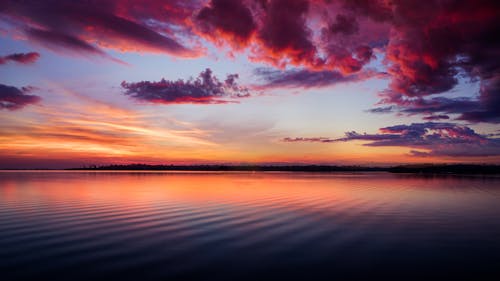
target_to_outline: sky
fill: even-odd
[[[500,163],[500,2],[481,0],[274,0],[159,0],[17,1],[3,0],[0,6],[0,168],[65,168],[95,165],[139,163],[156,164],[296,164],[385,165],[416,163]]]

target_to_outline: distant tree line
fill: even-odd
[[[261,171],[306,172],[375,172],[408,173],[437,174],[500,174],[500,165],[489,165],[485,164],[481,165],[473,164],[432,164],[404,165],[389,167],[344,166],[324,165],[159,165],[137,164],[128,164],[126,165],[107,165],[103,166],[93,165],[85,167],[69,169],[70,170],[141,170],[164,171]]]

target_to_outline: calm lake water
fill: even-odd
[[[383,173],[330,174],[298,173],[67,172],[0,172],[0,280],[315,280],[377,279],[408,280],[500,280],[500,177],[433,176],[428,177]]]

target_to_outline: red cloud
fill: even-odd
[[[377,23],[365,16],[360,22],[354,15],[338,14],[350,11],[338,4],[334,5],[320,1],[297,0],[235,1],[213,0],[196,15],[195,28],[201,31],[201,35],[219,44],[226,42],[237,48],[250,47],[250,59],[254,61],[263,61],[280,68],[290,65],[301,66],[317,71],[328,70],[338,70],[345,74],[357,72],[374,57],[372,49],[388,39],[380,39],[388,34],[388,28],[386,24]],[[326,17],[322,14],[330,10]],[[361,23],[365,29],[360,29]]]
[[[416,0],[376,1],[289,1],[272,0],[262,1],[263,5],[251,5],[257,26],[257,36],[251,45],[252,59],[270,62],[279,67],[291,64],[302,66],[312,71],[337,70],[345,74],[359,72],[374,57],[373,47],[383,51],[390,78],[389,88],[383,94],[382,104],[395,105],[394,110],[415,114],[421,113],[441,115],[456,114],[458,119],[476,122],[500,123],[500,66],[498,59],[500,24],[499,20],[500,8],[495,1],[427,1],[425,5]],[[481,87],[478,99],[449,98],[428,96],[447,93],[457,85],[460,76],[480,81]],[[319,41],[312,26],[322,27]]]
[[[160,52],[180,57],[198,56],[198,51],[187,46],[185,42],[198,42],[200,35],[219,45],[226,43],[234,49],[247,51],[251,60],[269,63],[282,69],[292,65],[311,72],[334,71],[347,75],[363,71],[376,55],[381,54],[391,80],[388,89],[382,93],[382,102],[400,112],[414,114],[453,115],[458,119],[476,122],[500,123],[500,65],[498,61],[500,25],[500,7],[496,0],[429,0],[424,3],[420,0],[244,0],[240,1],[220,0],[195,0],[181,1],[171,0],[123,1],[113,0],[65,1],[61,0],[39,1],[6,1],[2,2],[0,15],[25,33],[29,39],[47,46],[88,54],[106,56],[102,48],[111,48],[124,51]],[[466,103],[461,99],[432,96],[449,93],[464,78],[480,82],[481,92],[471,93]],[[479,98],[471,98],[477,93]]]

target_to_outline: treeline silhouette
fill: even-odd
[[[159,165],[137,164],[128,164],[126,165],[109,165],[101,166],[93,165],[85,167],[69,169],[70,170],[139,170],[162,171],[252,171],[299,172],[380,172],[382,171],[394,173],[412,173],[435,174],[500,174],[500,165],[496,165],[456,164],[432,164],[404,165],[389,167],[344,166],[324,165]]]

